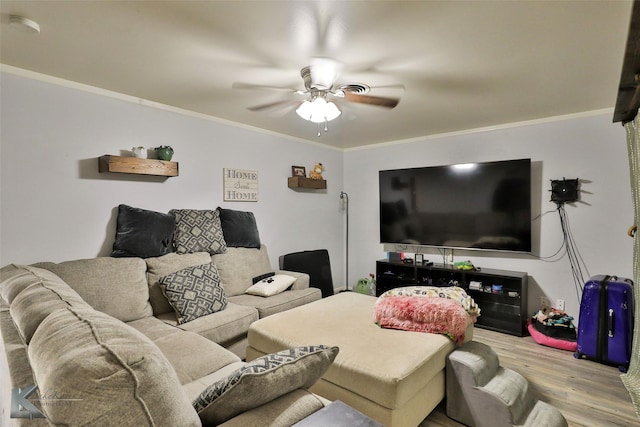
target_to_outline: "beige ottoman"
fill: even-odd
[[[339,345],[340,351],[335,361],[322,378],[311,388],[312,392],[331,400],[340,400],[388,427],[408,426],[415,427],[432,411],[445,396],[445,370],[447,357],[455,348],[453,343],[443,335],[385,329],[378,327],[373,321],[373,306],[377,298],[352,292],[345,292],[258,320],[251,325],[248,334],[247,360],[295,346],[313,344]],[[468,326],[465,341],[472,340],[473,326]]]

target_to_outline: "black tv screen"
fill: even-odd
[[[531,159],[512,160],[379,171],[380,213],[380,243],[420,245],[437,247],[526,252],[531,252]]]

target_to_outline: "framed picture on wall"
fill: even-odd
[[[254,170],[248,170],[225,168],[223,170],[223,200],[233,202],[258,202],[258,171]]]
[[[292,166],[292,176],[295,177],[306,177],[306,168],[303,166]]]

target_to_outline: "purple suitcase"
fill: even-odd
[[[625,372],[629,365],[631,356],[634,321],[634,307],[633,284],[631,279],[613,276],[597,275],[590,278],[584,286],[580,309],[580,313],[578,329],[576,358],[586,358],[602,363],[617,366],[621,371]]]

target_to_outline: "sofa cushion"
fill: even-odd
[[[316,288],[307,288],[299,290],[289,290],[285,292],[267,297],[258,296],[246,294],[229,297],[229,301],[235,304],[244,305],[257,308],[260,318],[263,318],[273,314],[281,312],[321,299],[321,290]]]
[[[139,257],[143,258],[160,256],[170,252],[172,248],[173,235],[175,228],[175,217],[171,215],[133,207],[122,204],[118,206],[118,214],[115,240],[111,257]]]
[[[242,412],[255,408],[299,388],[309,388],[321,377],[331,364],[339,351],[337,347],[319,346],[297,347],[261,357],[250,362],[224,379],[216,382],[206,389],[200,395],[193,403],[198,413],[205,424],[219,424]]]
[[[182,385],[213,373],[231,364],[240,362],[240,358],[223,347],[195,333],[182,330],[169,325],[154,317],[150,317],[127,323],[132,327],[146,336],[159,348],[174,368]]]
[[[241,338],[246,337],[249,326],[259,318],[258,310],[253,307],[240,305],[229,302],[224,310],[198,318],[190,322],[178,325],[175,312],[159,315],[158,318],[169,325],[177,327],[181,329],[194,332],[214,342],[224,346]]]
[[[228,248],[225,253],[212,255],[212,259],[218,270],[225,291],[228,296],[244,294],[249,287],[253,285],[253,278],[273,271],[270,265],[266,246],[262,245],[260,249],[252,248]]]
[[[227,299],[223,289],[220,284],[220,279],[215,265],[210,262],[199,266],[188,267],[163,277],[159,281],[163,292],[178,315],[178,323],[183,324],[208,314],[224,310],[227,304]]]
[[[286,290],[295,282],[296,278],[292,276],[281,274],[276,275],[264,278],[248,288],[246,292],[248,294],[266,297],[278,294]]]
[[[140,258],[121,258],[99,257],[97,258],[69,261],[56,264],[48,262],[34,264],[34,266],[41,267],[53,272],[61,278],[70,286],[92,307],[97,310],[108,314],[124,322],[134,320],[152,315],[152,310],[149,300],[149,294],[146,276],[146,265],[144,260]]]
[[[0,385],[2,388],[2,397],[0,400],[0,413],[2,413],[0,424],[4,426],[7,419],[9,408],[10,390],[19,387],[23,388],[31,384],[35,384],[27,352],[28,345],[25,345],[11,316],[9,308],[6,304],[0,302]],[[42,425],[50,426],[47,422],[39,424],[35,419],[24,424],[24,427],[38,427]],[[7,425],[13,426],[13,424],[9,423]]]
[[[179,330],[173,334],[157,339],[154,343],[156,344],[171,363],[177,374],[181,384],[185,384],[207,375],[211,374],[228,365],[241,362],[241,359],[235,354],[221,346],[193,332]]]
[[[165,336],[170,335],[177,331],[181,331],[182,330],[161,320],[154,316],[147,317],[126,323],[131,327],[144,334],[148,338],[155,343],[155,341]]]
[[[228,209],[218,208],[220,215],[220,220],[225,241],[228,247],[235,247],[260,248],[260,239],[254,213]]]
[[[46,317],[55,310],[71,306],[89,308],[91,307],[71,288],[52,272],[34,267],[24,267],[33,275],[34,283],[29,286],[17,295],[10,306],[10,313],[25,343],[29,343],[35,330]]]
[[[118,320],[92,309],[67,308],[55,311],[44,320],[34,334],[28,349],[29,356],[39,390],[54,391],[59,398],[71,399],[63,405],[44,405],[43,409],[50,422],[57,425],[107,425],[130,426],[150,425],[199,426],[200,422],[180,384],[173,368],[158,348],[142,334]]]
[[[238,415],[224,423],[217,427],[240,427],[265,425],[274,426],[292,426],[324,407],[326,400],[306,390],[297,389],[265,404],[259,407],[244,412]],[[342,422],[337,420],[335,425],[339,425]],[[349,423],[348,418],[343,422]],[[326,423],[323,427],[329,427]]]
[[[210,254],[225,253],[227,245],[224,239],[218,210],[173,209],[168,213],[175,215],[176,221],[176,227],[174,241],[175,249],[177,253],[209,252]]]
[[[10,264],[0,268],[0,296],[6,304],[10,304],[17,295],[23,290],[34,283],[34,279],[33,274],[22,266],[14,264]]]
[[[170,253],[163,256],[144,259],[147,265],[147,277],[149,289],[149,297],[153,310],[153,315],[159,315],[165,313],[173,313],[173,308],[164,295],[159,285],[159,279],[162,277],[187,267],[191,267],[204,264],[211,262],[211,257],[209,253],[205,252],[196,252],[198,253],[184,254]]]

